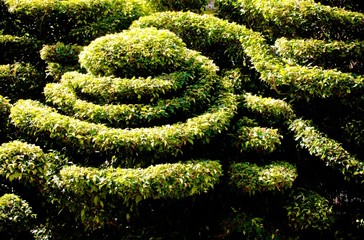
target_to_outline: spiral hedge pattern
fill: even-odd
[[[0,133],[7,136],[0,148],[0,176],[10,185],[21,185],[35,189],[59,210],[71,213],[88,233],[123,225],[131,220],[139,206],[153,209],[153,201],[168,201],[172,199],[191,199],[208,192],[211,199],[241,207],[233,212],[239,216],[243,204],[262,198],[267,212],[281,208],[281,200],[288,200],[283,209],[286,220],[278,219],[296,234],[302,231],[328,231],[333,224],[331,201],[336,195],[325,188],[325,177],[329,176],[341,185],[350,184],[361,189],[364,178],[364,164],[360,150],[364,111],[363,107],[362,42],[363,14],[321,5],[309,0],[296,1],[286,0],[258,1],[218,0],[220,18],[188,12],[156,12],[150,4],[140,7],[141,0],[132,1],[129,10],[136,14],[115,16],[115,11],[125,8],[126,0],[111,2],[100,0],[101,8],[90,16],[92,23],[89,28],[81,23],[77,24],[62,38],[65,42],[44,46],[40,54],[48,66],[46,72],[54,78],[43,88],[44,98],[24,97],[22,91],[32,89],[27,81],[33,81],[38,93],[45,76],[31,77],[32,65],[25,63],[0,66],[0,81],[4,82],[0,97]],[[55,14],[66,6],[65,10],[86,8],[86,14],[97,7],[87,1],[39,2],[31,10],[28,1],[17,6],[15,1],[4,1],[13,6],[8,15],[23,17],[52,9]],[[55,21],[57,26],[49,37],[42,37],[42,33],[30,28],[14,29],[14,33],[27,32],[50,44],[62,32],[57,32],[59,19],[45,19],[45,23]],[[32,51],[40,46],[26,38],[8,37],[2,39],[26,46]],[[332,127],[325,114],[325,108],[332,109],[337,106],[337,113],[348,113],[339,117]],[[317,169],[312,169],[312,182],[303,178],[311,175],[302,167],[315,162]],[[238,229],[251,238],[255,234],[239,221]],[[97,22],[97,15],[111,13],[105,21]],[[68,22],[83,21],[86,15],[74,16]],[[302,190],[301,186],[320,190],[323,194]],[[343,139],[340,132],[349,133],[350,139]],[[24,79],[27,84],[23,89],[19,79]],[[15,130],[14,135],[7,135],[10,127]],[[333,129],[342,129],[339,133],[329,132]],[[236,196],[236,203],[227,198]],[[11,140],[17,137],[28,141]],[[75,42],[88,45],[79,47]],[[34,26],[44,24],[35,21]],[[116,7],[109,11],[106,6]]]

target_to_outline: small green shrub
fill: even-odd
[[[0,233],[5,233],[8,235],[15,235],[23,231],[29,231],[35,223],[36,214],[34,214],[32,209],[26,201],[21,199],[20,197],[14,194],[6,194],[0,197]]]
[[[296,167],[286,162],[274,162],[270,164],[263,166],[259,166],[252,163],[245,162],[241,163],[236,163],[231,165],[229,173],[229,184],[239,191],[245,192],[253,195],[260,192],[271,191],[280,191],[291,187],[298,174]]]
[[[4,96],[8,97],[12,100],[15,100],[23,98],[39,98],[40,95],[45,84],[44,74],[41,72],[34,66],[28,63],[16,63],[14,64],[0,65],[0,94]]]
[[[321,231],[326,230],[330,228],[334,222],[332,207],[329,205],[329,201],[323,197],[316,193],[311,191],[300,189],[302,190],[298,190],[292,191],[288,205],[284,206],[287,212],[288,220],[288,224],[291,229],[295,231],[306,230],[317,230]]]

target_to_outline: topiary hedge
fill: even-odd
[[[267,1],[253,0],[217,0],[216,3],[218,7],[218,16],[223,18],[243,24],[257,31],[261,32],[270,39],[275,39],[279,37],[296,38],[312,38],[329,40],[362,39],[362,33],[364,26],[364,13],[353,12],[338,8],[334,8],[317,3],[312,0],[303,0],[299,1],[291,0],[271,0]]]
[[[82,45],[89,42],[94,39],[107,33],[116,32],[128,28],[132,21],[137,19],[141,16],[149,14],[155,11],[149,1],[141,0],[118,0],[114,1],[102,0],[90,1],[86,0],[68,1],[46,0],[48,1],[38,0],[27,1],[9,0],[3,0],[10,13],[10,16],[4,32],[20,36],[26,34],[45,41],[48,43],[64,42],[77,43]]]

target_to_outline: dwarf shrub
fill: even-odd
[[[20,232],[25,231],[29,231],[35,223],[36,214],[34,214],[32,209],[26,201],[22,199],[18,196],[14,194],[5,194],[0,197],[0,233],[5,233],[8,235],[15,235]]]
[[[0,175],[10,181],[17,181],[29,186],[44,187],[44,186],[57,169],[57,166],[63,165],[66,162],[57,153],[49,153],[45,154],[41,148],[37,146],[16,140],[16,141],[0,144]]]

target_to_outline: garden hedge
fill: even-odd
[[[152,2],[156,4],[157,8],[161,11],[168,11],[166,10],[173,11],[190,11],[198,13],[201,13],[205,8],[208,2],[207,0],[152,0]]]
[[[254,0],[216,0],[218,11],[218,16],[238,23],[243,24],[252,29],[261,32],[270,39],[273,40],[279,37],[296,38],[312,38],[328,40],[335,40],[363,39],[362,34],[364,27],[364,13],[354,12],[339,8],[334,8],[317,3],[313,0],[270,0],[266,1]]]
[[[1,95],[0,96],[0,134],[2,141],[4,137],[4,141],[5,139],[5,135],[9,122],[9,118],[11,106],[9,99],[6,98]]]
[[[113,1],[105,0],[97,0],[93,1],[83,0],[69,0],[65,1],[51,0],[34,0],[30,1],[26,0],[0,0],[4,2],[10,13],[4,32],[10,34],[21,36],[27,34],[48,43],[55,43],[59,41],[71,43],[85,44],[98,37],[112,32],[116,32],[128,28],[132,21],[137,19],[141,16],[149,14],[155,11],[150,1],[142,0],[117,0]]]
[[[303,66],[293,64],[289,64],[280,57],[276,55],[270,46],[260,34],[249,29],[243,26],[228,22],[209,15],[198,15],[193,13],[173,12],[162,12],[139,18],[131,27],[155,27],[164,29],[168,29],[174,32],[193,48],[199,41],[200,45],[199,50],[204,54],[206,50],[205,46],[211,46],[215,43],[223,44],[227,47],[227,42],[233,42],[223,51],[229,56],[234,57],[234,63],[251,66],[260,74],[260,79],[266,83],[279,94],[289,95],[296,98],[305,98],[309,99],[315,97],[342,96],[349,93],[355,89],[360,89],[363,85],[363,76],[357,76],[350,73],[345,73],[335,70],[325,70],[320,68]],[[206,40],[197,41],[204,38]],[[228,40],[221,40],[225,38]]]

